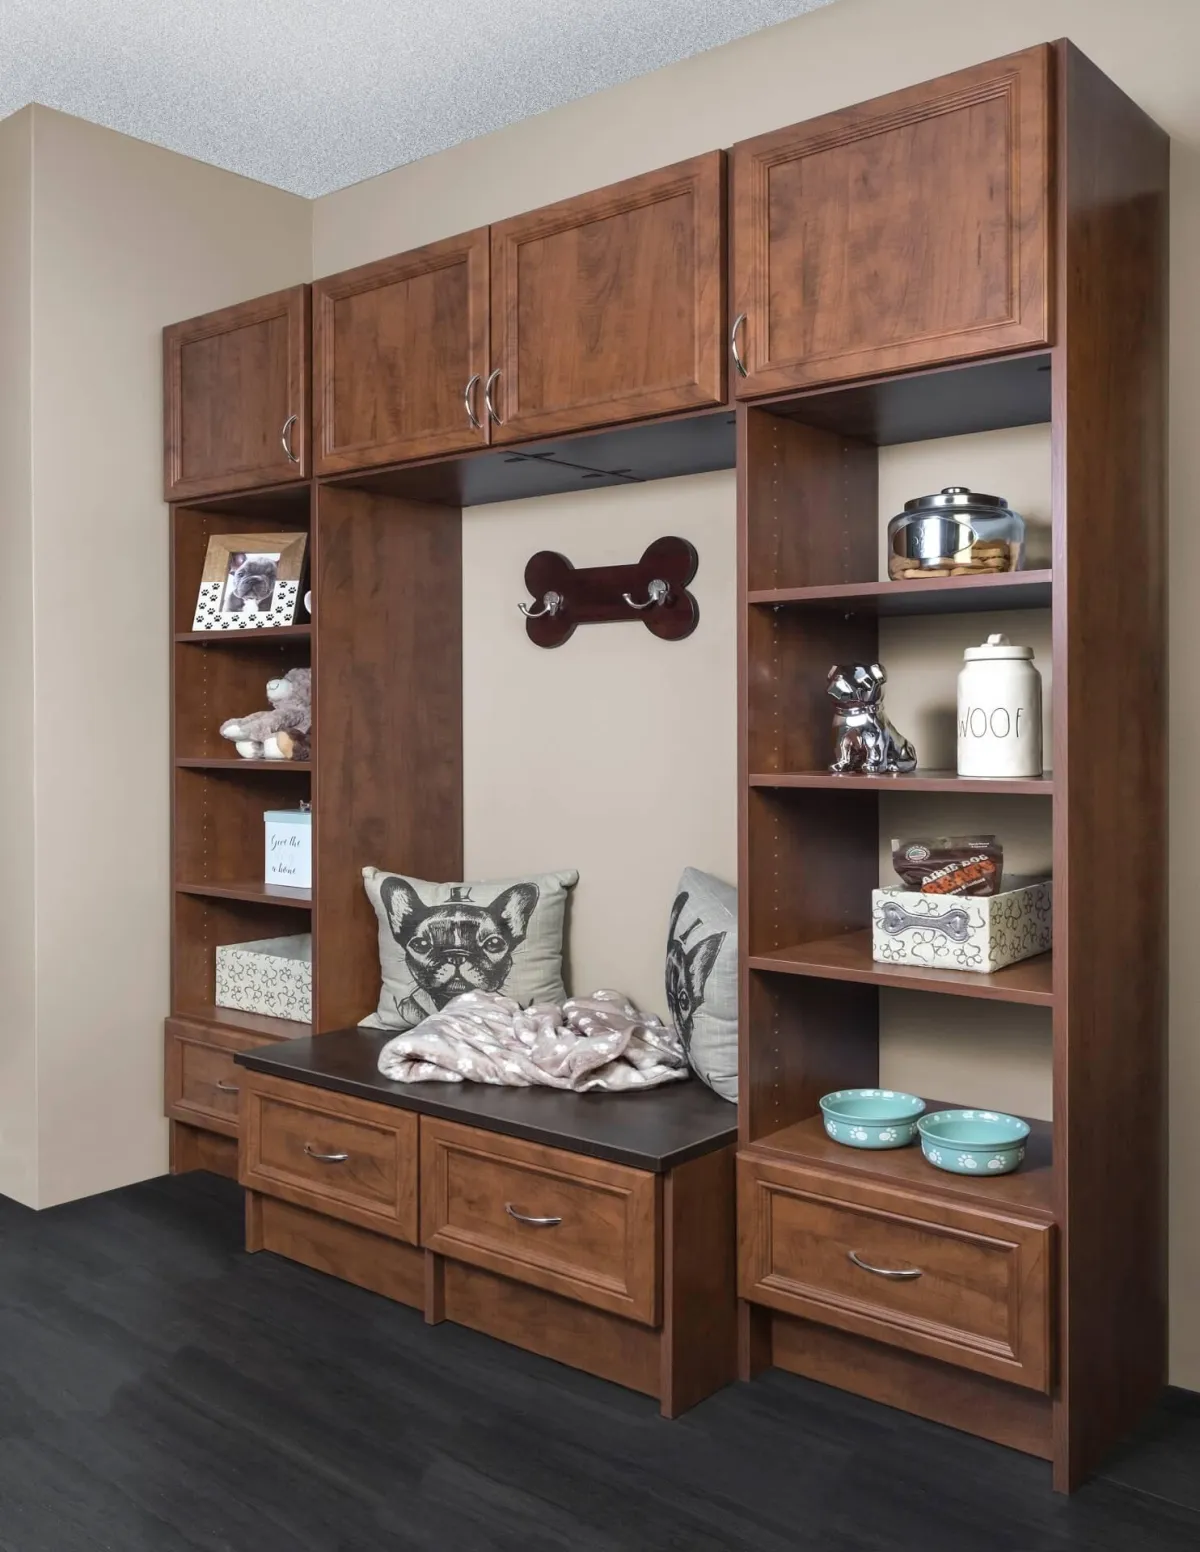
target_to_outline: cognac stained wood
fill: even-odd
[[[1047,1222],[1055,1222],[1052,1128],[1049,1123],[1029,1118],[1030,1134],[1021,1168],[1009,1174],[984,1178],[941,1171],[926,1162],[918,1142],[904,1148],[872,1150],[843,1146],[827,1136],[821,1115],[817,1114],[758,1140],[745,1152],[835,1173],[843,1173],[893,1189],[913,1189],[927,1198],[943,1197],[952,1201]],[[927,1099],[926,1115],[957,1106],[955,1102]]]
[[[234,644],[261,647],[279,641],[308,641],[311,637],[311,625],[306,623],[290,626],[278,626],[267,629],[229,632],[219,631],[180,631],[175,633],[173,639],[178,643],[206,646],[230,646]]]
[[[714,152],[501,222],[491,228],[493,441],[504,443],[722,402],[725,398],[725,267],[724,154]]]
[[[1033,570],[1001,574],[991,577],[974,577],[763,588],[749,590],[746,601],[754,605],[785,605],[825,611],[847,611],[884,617],[932,614],[992,612],[1001,610],[1050,608],[1052,598],[1052,572]]]
[[[232,757],[176,758],[174,762],[176,769],[220,771],[236,773],[244,772],[269,771],[278,774],[281,768],[286,771],[298,773],[310,772],[312,768],[310,761],[291,761],[283,762],[273,759],[243,759],[237,756]]]
[[[1053,956],[1045,953],[989,974],[945,970],[922,966],[886,964],[872,959],[870,929],[750,955],[749,962],[751,969],[896,987],[1052,1007],[1054,1000]]]
[[[317,281],[313,289],[314,339],[314,435],[317,473],[321,474],[455,452],[487,442],[483,389],[488,371],[488,228],[479,229]]]
[[[421,1122],[421,1242],[427,1249],[649,1325],[658,1325],[661,1307],[660,1260],[660,1188],[654,1174],[426,1117]]]
[[[363,888],[362,867],[375,866],[427,879],[460,879],[462,872],[462,639],[461,524],[456,510],[323,485],[317,498],[315,587],[319,614],[318,644],[314,656],[314,698],[320,718],[313,754],[317,814],[314,829],[314,933],[319,946],[314,969],[314,1027],[322,1031],[355,1023],[377,1006],[380,981],[376,919]]]
[[[174,886],[179,893],[217,899],[224,899],[267,904],[308,911],[312,904],[312,889],[293,888],[265,883],[256,880],[234,881],[194,881],[180,880]]]
[[[771,1361],[780,1368],[955,1429],[961,1429],[1009,1448],[1049,1460],[1053,1453],[1051,1400],[1048,1395],[829,1326],[777,1312],[759,1311],[768,1318],[764,1341]]]
[[[1166,430],[1169,143],[1166,135],[1070,44],[1060,45],[1062,163],[1058,215],[1062,250],[1054,379],[1058,455],[1054,467],[1055,564],[1055,731],[1055,1132],[1066,1273],[1061,1304],[1062,1389],[1055,1417],[1055,1481],[1062,1489],[1078,1485],[1150,1407],[1166,1380],[1167,1112],[1166,1011],[1168,976],[1167,870]],[[1094,730],[1101,715],[1125,733],[1096,757]],[[1126,858],[1119,895],[1135,909],[1122,909],[1109,885],[1111,857]],[[1129,554],[1131,512],[1135,550]]]
[[[239,1177],[247,1189],[282,1199],[378,1233],[416,1244],[418,1236],[417,1178],[418,1160],[418,1127],[415,1115],[368,1104],[339,1094],[324,1094],[253,1071],[243,1071],[241,1151]]]
[[[856,790],[932,792],[940,793],[1053,796],[1053,779],[1051,774],[1036,778],[962,778],[953,771],[919,770],[913,773],[876,775],[835,773],[824,769],[770,773],[751,773],[748,779],[751,786],[786,789],[817,788]]]
[[[272,484],[309,475],[309,286],[303,285],[167,327],[164,331],[165,496],[169,501]]]
[[[1041,46],[737,145],[733,153],[733,313],[746,319],[734,342],[746,369],[735,378],[738,395],[751,395],[1041,345],[1050,339],[1051,50]]]
[[[424,1301],[425,1254],[414,1246],[272,1196],[248,1190],[246,1194],[246,1251],[268,1251],[418,1309]]]
[[[208,1129],[236,1138],[238,1134],[239,1097],[243,1075],[234,1062],[234,1054],[262,1043],[263,1035],[214,1024],[203,1024],[188,1018],[169,1017],[165,1022],[165,1086],[166,1114],[173,1120]]]
[[[994,1208],[990,1211],[925,1198],[910,1186],[895,1191],[858,1176],[782,1163],[751,1152],[739,1156],[739,1293],[768,1306],[1037,1390],[1048,1390],[1052,1379],[1050,1333],[1053,1228]]]
[[[204,1033],[201,1038],[209,1038],[208,1027],[255,1037],[239,1049],[249,1050],[265,1044],[290,1041],[306,1037],[311,1031],[310,1025],[297,1021],[257,1014],[211,1004],[192,1004],[181,1009],[177,1017],[191,1026],[199,1026]]]

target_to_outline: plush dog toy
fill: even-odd
[[[282,677],[269,681],[266,688],[272,709],[225,721],[220,728],[221,736],[234,742],[240,756],[250,759],[306,760],[310,757],[311,707],[311,669],[294,667]]]

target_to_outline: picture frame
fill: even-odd
[[[302,582],[307,549],[307,532],[273,532],[210,535],[192,627],[194,631],[230,631],[279,628],[292,625],[303,597]]]

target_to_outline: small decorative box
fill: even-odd
[[[304,810],[279,810],[265,812],[265,883],[297,888],[311,888],[312,879],[311,864],[311,812]]]
[[[228,1008],[307,1023],[312,1020],[312,934],[304,934],[273,939],[221,946],[216,948],[216,1005]]]
[[[872,895],[873,957],[876,961],[988,973],[1050,950],[1052,943],[1052,882],[1047,879],[1020,882],[991,897],[923,893],[897,887],[875,890]]]

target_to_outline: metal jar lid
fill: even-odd
[[[978,512],[982,514],[1008,512],[1009,508],[1005,498],[971,491],[967,487],[951,486],[943,489],[940,493],[927,495],[907,501],[904,505],[904,512]]]

